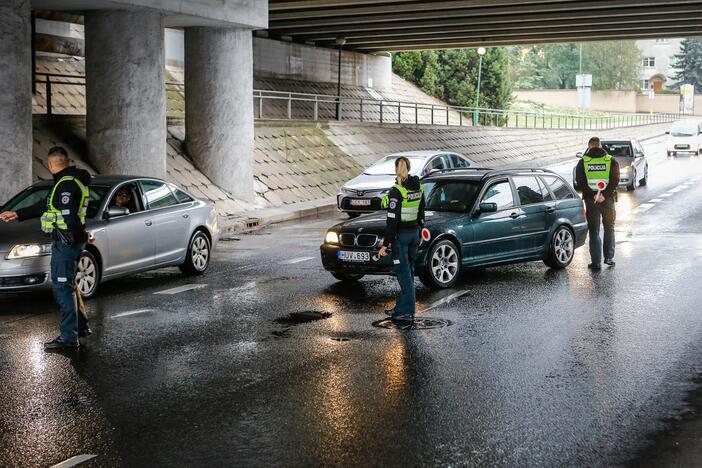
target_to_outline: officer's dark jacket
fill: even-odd
[[[584,167],[584,159],[581,159],[576,166],[575,176],[579,191],[581,191],[583,199],[588,200],[592,200],[597,193],[589,187]],[[611,199],[616,191],[620,178],[620,170],[618,162],[612,156],[609,181],[606,189],[601,192],[607,201]],[[583,155],[591,157],[602,157],[607,155],[606,151],[601,148],[591,148]]]
[[[65,222],[68,227],[68,232],[72,234],[73,240],[76,243],[85,242],[86,237],[84,227],[81,223],[78,214],[82,195],[80,190],[76,183],[72,181],[64,181],[58,185],[54,193],[53,204],[56,209],[61,211]],[[73,167],[69,167],[52,176],[55,184],[63,177],[71,176],[77,179],[87,187],[89,186],[91,180],[91,176],[87,171]],[[21,221],[28,219],[41,217],[44,212],[48,209],[48,201],[45,199],[29,207],[17,210],[18,219]],[[46,198],[51,194],[50,190]]]
[[[384,236],[383,245],[387,247],[393,244],[397,236],[398,230],[408,230],[420,228],[424,226],[425,216],[425,200],[423,195],[421,199],[418,214],[416,221],[406,222],[401,221],[402,195],[396,187],[392,187],[388,194],[388,213],[394,214],[394,217],[388,217]],[[411,191],[418,191],[420,187],[419,177],[415,176],[410,176],[403,185],[407,189]]]

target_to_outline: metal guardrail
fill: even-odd
[[[490,126],[526,129],[579,129],[586,130],[611,129],[672,122],[684,116],[673,113],[611,113],[597,116],[551,113],[545,113],[468,107],[368,98],[354,98],[342,96],[261,90],[253,90],[255,120],[300,120],[323,121],[337,120],[361,122],[451,126]],[[47,73],[36,73],[44,79],[37,79],[36,83],[45,85],[46,113],[52,115],[53,85],[85,86],[85,77],[81,75],[70,75]],[[166,90],[184,92],[184,84],[175,82],[165,82]]]

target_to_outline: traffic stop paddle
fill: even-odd
[[[602,181],[598,181],[597,184],[598,191],[596,196],[595,199],[598,199],[601,194],[601,191],[605,189],[606,187],[605,183]]]

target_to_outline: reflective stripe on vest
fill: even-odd
[[[48,199],[48,209],[41,215],[41,227],[43,232],[48,233],[52,233],[56,227],[61,230],[68,230],[68,227],[64,220],[62,212],[54,207],[53,200],[57,188],[62,182],[69,181],[74,181],[81,191],[81,198],[79,206],[78,215],[81,224],[85,226],[85,221],[87,214],[87,209],[89,202],[89,190],[77,179],[71,176],[64,176],[55,184]]]
[[[423,194],[423,187],[420,183],[420,189],[411,191],[396,183],[393,187],[399,191],[402,197],[401,212],[401,222],[412,222],[418,220],[419,209]]]
[[[604,190],[608,186],[611,169],[612,156],[608,155],[601,157],[593,158],[586,156],[583,157],[584,169],[588,184],[591,189],[595,191]]]

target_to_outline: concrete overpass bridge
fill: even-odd
[[[198,168],[216,184],[243,201],[253,198],[253,175],[252,30],[268,30],[269,35],[291,41],[335,48],[339,37],[346,39],[345,48],[370,53],[407,50],[652,37],[676,37],[702,34],[702,0],[463,0],[441,1],[374,0],[138,0],[3,0],[0,4],[0,80],[4,88],[0,96],[0,162],[0,201],[31,183],[32,114],[32,32],[31,11],[35,9],[82,16],[85,26],[87,148],[90,162],[101,172],[141,174],[164,177],[166,169],[166,103],[164,79],[164,27],[177,27],[185,30],[185,118],[187,150]]]

